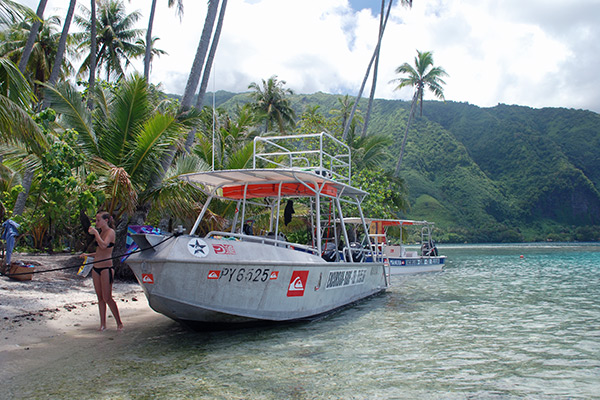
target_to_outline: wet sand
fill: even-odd
[[[82,353],[102,351],[102,346],[119,343],[126,347],[127,342],[136,340],[136,330],[149,325],[171,323],[169,319],[151,310],[138,283],[115,282],[113,289],[113,297],[117,302],[124,325],[124,331],[120,332],[116,330],[116,323],[108,310],[107,330],[98,332],[99,322],[97,301],[90,274],[85,278],[77,276],[76,269],[36,274],[31,281],[16,281],[4,276],[0,276],[0,366],[0,381],[25,375],[31,371],[50,366],[59,359],[85,359],[89,357],[80,357]],[[37,271],[57,268],[79,262],[72,255],[36,255],[14,254],[13,260],[35,265]]]

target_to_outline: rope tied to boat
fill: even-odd
[[[143,251],[154,248],[171,239],[180,235],[175,233],[174,235],[168,236],[164,239],[154,245],[152,245],[143,249],[140,248],[131,252],[103,259],[99,260],[95,260],[81,264],[73,266],[63,267],[45,270],[41,271],[37,271],[17,273],[4,273],[0,272],[0,275],[10,277],[25,275],[44,273],[71,269],[80,268],[83,266],[116,259],[126,256],[128,257],[133,254],[142,252]]]

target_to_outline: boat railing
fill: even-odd
[[[351,155],[350,148],[344,143],[325,132],[311,134],[265,137],[254,137],[253,169],[257,168],[262,161],[267,167],[272,166],[276,168],[296,168],[307,171],[313,171],[322,176],[342,182],[350,183],[351,171]]]
[[[309,246],[303,245],[265,236],[247,235],[248,234],[217,231],[211,231],[204,237],[207,238],[233,240],[237,240],[256,243],[266,244],[279,247],[285,247],[318,255],[318,251],[316,249]]]

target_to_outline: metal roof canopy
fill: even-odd
[[[382,223],[383,227],[394,226],[398,226],[421,225],[434,225],[434,222],[410,220],[392,219],[381,219],[365,218],[365,222],[368,224],[375,223]],[[362,222],[359,217],[347,217],[349,218],[344,218],[344,222],[350,224],[361,224]]]
[[[351,197],[362,200],[369,193],[362,190],[340,182],[320,176],[313,172],[293,169],[246,169],[242,170],[233,170],[211,171],[181,175],[181,179],[193,184],[208,195],[230,200],[237,200],[237,197],[228,197],[219,192],[219,189],[231,188],[258,185],[272,184],[276,185],[283,184],[291,184],[298,183],[303,185],[313,192],[315,185],[320,193],[325,187],[336,189],[338,198],[344,196]],[[273,193],[265,193],[264,197],[278,197],[277,190]],[[290,197],[311,197],[317,194],[315,193],[311,195],[299,194]],[[327,196],[324,192],[320,194]]]

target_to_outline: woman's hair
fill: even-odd
[[[113,218],[108,212],[104,211],[105,212],[100,212],[96,215],[99,215],[102,219],[107,220],[107,223],[110,228],[115,229],[114,220]]]

